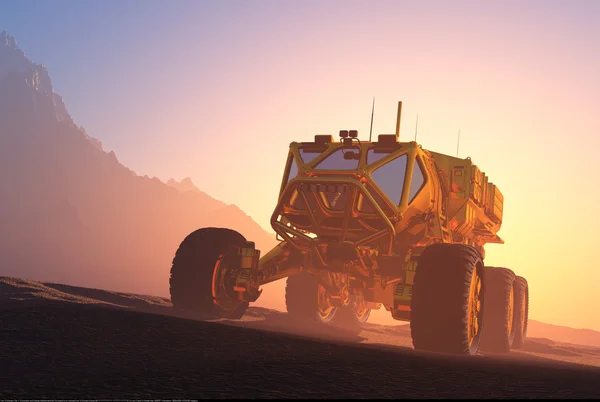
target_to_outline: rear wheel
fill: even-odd
[[[482,330],[481,342],[480,347],[482,351],[486,351],[500,353],[505,353],[510,351],[515,335],[514,315],[515,307],[515,295],[514,286],[515,276],[514,272],[506,268],[492,267],[484,267],[484,274],[486,279],[484,316],[485,326]]]
[[[305,272],[302,272],[287,278],[285,295],[286,307],[289,315],[299,319],[321,323],[330,323],[334,318],[338,311],[338,307],[333,304],[329,294],[325,288],[321,285],[315,276]]]
[[[349,304],[343,307],[339,307],[333,322],[335,325],[347,332],[351,332],[356,334],[360,333],[362,324],[366,323],[370,315],[371,309],[367,307],[367,303],[362,295],[363,294],[352,294],[350,298]]]
[[[512,349],[519,349],[523,347],[525,343],[527,335],[529,303],[529,293],[528,284],[525,278],[517,276],[514,282],[515,302],[515,313],[514,317],[515,333]]]
[[[446,353],[471,355],[476,354],[479,346],[483,319],[484,291],[483,263],[480,253],[472,247],[466,245],[441,243],[429,246],[425,249],[419,259],[415,274],[411,304],[411,334],[415,349]]]
[[[248,307],[248,302],[229,300],[226,305],[217,305],[213,297],[214,275],[219,263],[230,245],[243,246],[246,240],[240,233],[230,229],[209,227],[198,229],[187,236],[180,245],[173,260],[170,281],[170,295],[174,307],[203,313],[212,318],[241,318]]]

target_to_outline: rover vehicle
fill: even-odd
[[[337,141],[330,135],[315,135],[312,142],[291,142],[279,193],[270,222],[280,243],[261,257],[254,244],[239,233],[226,228],[200,228],[187,236],[176,251],[171,269],[170,290],[173,307],[198,311],[215,318],[241,318],[250,303],[256,301],[261,293],[260,286],[287,277],[285,296],[288,314],[315,325],[329,325],[345,330],[360,330],[360,324],[366,322],[372,309],[383,307],[397,320],[409,321],[413,345],[417,350],[472,355],[479,350],[501,352],[522,347],[526,339],[529,297],[527,280],[506,268],[484,266],[485,243],[504,243],[497,234],[503,222],[503,194],[472,161],[423,149],[415,142],[400,142],[399,135],[402,102],[398,102],[396,134],[382,134],[374,141],[359,140],[357,130],[341,130]]]

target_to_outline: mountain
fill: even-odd
[[[182,192],[189,191],[200,192],[200,189],[197,187],[195,185],[189,177],[187,177],[178,182],[171,178],[166,182],[166,184],[175,188]]]
[[[200,227],[221,226],[236,229],[265,252],[276,244],[275,238],[234,205],[228,205],[201,191],[187,178],[178,183],[173,180],[167,184],[158,179],[139,175],[119,162],[114,152],[105,152],[101,142],[93,138],[73,121],[61,97],[54,90],[46,66],[30,62],[15,40],[4,31],[0,35],[0,275],[12,276],[132,292],[168,295],[168,280],[171,262],[177,247],[187,234]]]

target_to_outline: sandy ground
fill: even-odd
[[[289,319],[286,313],[252,306],[241,320],[206,320],[198,314],[174,310],[169,299],[0,277],[0,399],[21,398],[50,399],[197,398],[452,398],[456,397],[477,398],[600,398],[600,348],[554,341],[546,338],[529,338],[524,349],[507,354],[464,357],[417,352],[412,349],[409,325],[386,326],[368,323],[359,335],[349,335],[328,327],[315,330]]]

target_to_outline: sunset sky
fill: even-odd
[[[413,140],[418,113],[418,141],[425,149],[455,155],[459,128],[461,132],[459,157],[470,157],[505,194],[504,224],[499,234],[507,244],[487,246],[486,265],[507,266],[530,281],[530,317],[547,323],[600,330],[600,68],[600,1],[339,1],[199,1],[100,0],[96,1],[0,1],[0,31],[5,28],[32,61],[46,65],[57,93],[61,94],[73,119],[129,167],[141,175],[180,179],[189,176],[203,191],[224,202],[236,204],[270,232],[269,219],[276,201],[289,142],[311,140],[315,134],[335,134],[341,129],[358,129],[360,139],[368,139],[372,98],[376,98],[373,135],[394,132],[397,100],[403,100],[402,140]]]

